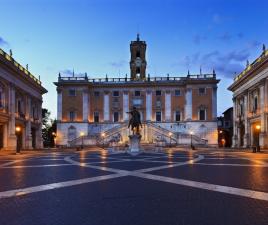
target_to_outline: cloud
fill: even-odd
[[[193,42],[198,45],[203,41],[207,39],[207,37],[203,35],[200,35],[196,34],[193,38]]]
[[[201,54],[200,52],[195,53],[195,54],[186,56],[180,60],[178,64],[176,65],[181,65],[187,68],[188,69],[192,67],[198,67],[202,66],[203,70],[202,71],[215,69],[218,74],[225,77],[226,78],[233,78],[235,73],[237,73],[241,72],[244,68],[245,63],[248,58],[249,58],[250,54],[248,49],[243,49],[241,50],[237,50],[226,52],[224,53],[217,50]]]
[[[78,72],[78,73],[73,70],[67,69],[63,69],[65,70],[61,70],[60,72],[62,76],[67,76],[68,77],[73,76],[74,73],[74,76],[85,76],[85,73]]]
[[[1,37],[0,38],[0,46],[8,46],[9,45],[8,42]]]
[[[109,65],[115,68],[120,68],[124,66],[127,62],[125,60],[122,60],[118,61],[110,62]]]

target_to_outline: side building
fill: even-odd
[[[1,49],[0,50],[0,149],[14,150],[18,149],[23,149],[42,148],[43,144],[42,137],[42,95],[48,91],[41,85],[40,80],[34,77],[30,72],[12,58],[12,53],[8,54]]]
[[[233,92],[233,124],[234,128],[233,133],[233,147],[242,147],[246,148],[252,146],[259,146],[262,148],[268,148],[268,135],[267,131],[268,127],[268,51],[263,45],[263,50],[260,56],[252,63],[247,63],[247,68],[234,78],[234,82],[228,89]]]
[[[217,145],[217,83],[220,81],[216,79],[216,73],[208,74],[188,75],[184,77],[172,77],[168,75],[164,77],[152,77],[146,74],[146,68],[147,64],[146,57],[146,42],[140,40],[138,35],[136,40],[131,42],[130,47],[131,56],[130,61],[130,77],[114,78],[103,78],[91,79],[86,75],[82,77],[77,76],[65,77],[60,74],[56,83],[58,95],[57,136],[57,145],[64,145],[81,144],[82,139],[85,144],[100,142],[110,142],[117,139],[122,144],[128,141],[129,130],[127,127],[129,119],[129,111],[135,106],[141,114],[141,119],[143,123],[142,136],[142,142],[147,143],[154,143],[158,141],[170,142],[180,144],[189,144],[191,138],[194,143],[201,144]]]

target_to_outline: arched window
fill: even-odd
[[[68,129],[68,141],[71,141],[75,139],[76,138],[76,134],[77,132],[75,127],[74,126],[70,126]]]
[[[200,138],[203,138],[203,140],[206,136],[208,131],[207,127],[203,124],[199,127],[198,132],[200,136]]]

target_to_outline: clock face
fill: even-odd
[[[142,63],[142,61],[138,56],[135,61],[135,65],[138,67],[140,67]]]

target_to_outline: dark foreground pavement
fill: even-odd
[[[244,155],[232,153],[221,153],[201,151],[172,151],[167,154],[163,153],[147,153],[132,157],[126,154],[108,154],[104,151],[86,152],[46,155],[12,158],[8,156],[0,158],[0,225],[98,225],[103,224],[116,225],[120,224],[147,225],[223,225],[268,224],[268,156],[259,154],[250,154]]]

